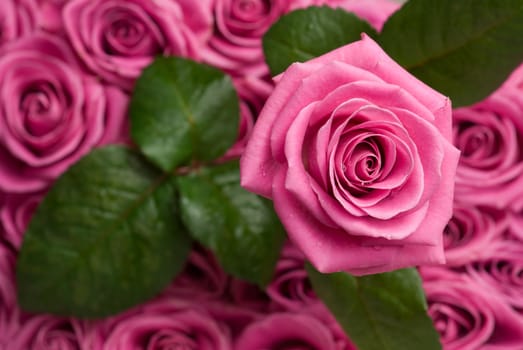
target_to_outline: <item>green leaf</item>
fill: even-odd
[[[361,33],[365,32],[372,36],[376,35],[374,29],[366,22],[360,19],[353,14],[340,9],[334,9],[327,7],[310,7],[305,9],[297,10],[281,17],[269,30],[263,37],[263,47],[267,63],[273,76],[282,72],[290,65],[295,62],[303,62],[323,54],[361,38]]]
[[[202,168],[197,172],[178,178],[178,186],[180,193],[182,219],[185,225],[196,239],[214,251],[223,268],[228,272],[238,277],[263,286],[270,281],[279,255],[285,232],[272,208],[272,203],[241,188],[239,182],[239,169],[237,161],[210,168]]]
[[[19,301],[23,309],[33,312],[42,312],[91,318],[102,317],[116,313],[152,297],[167,285],[184,264],[190,249],[190,238],[181,228],[177,219],[175,186],[173,178],[160,173],[139,155],[122,146],[113,146],[95,150],[81,160],[60,177],[38,208],[25,235],[17,266],[17,284]]]
[[[178,57],[158,57],[150,66],[145,69],[136,83],[130,106],[131,126],[131,135],[142,151],[151,161],[165,171],[170,171],[181,165],[186,165],[194,161],[207,161],[220,157],[235,142],[238,130],[239,116],[239,105],[238,98],[230,78],[218,69],[186,59]]]
[[[341,325],[360,350],[432,350],[441,349],[438,336],[426,311],[427,307],[419,275],[415,269],[405,269],[381,274],[359,277],[355,277],[343,272],[330,274],[321,274],[308,264],[307,270],[315,291],[328,307]]]
[[[432,87],[450,97],[454,107],[471,104],[482,99],[498,87],[515,67],[523,61],[523,0],[410,0],[387,21],[378,40],[380,44],[389,55],[414,75]]]

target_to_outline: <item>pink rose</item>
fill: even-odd
[[[74,319],[61,318],[49,315],[36,315],[25,320],[17,333],[8,343],[8,349],[20,349],[43,350],[53,349],[66,350],[74,350],[86,348],[82,346],[86,330],[86,322]]]
[[[210,0],[152,0],[72,0],[66,4],[63,14],[65,30],[76,52],[88,68],[105,80],[126,89],[130,90],[142,69],[152,61],[155,56],[160,54],[182,56],[195,59],[199,57],[200,47],[210,35],[212,27]]]
[[[308,314],[282,313],[273,313],[259,321],[249,325],[240,336],[237,341],[234,349],[240,350],[291,349],[304,349],[327,350],[350,349],[350,348],[339,347],[333,333],[324,323]]]
[[[294,311],[298,311],[313,304],[317,304],[319,300],[313,290],[305,268],[305,258],[297,248],[291,244],[286,244],[282,251],[282,255],[279,260],[276,267],[275,275],[273,279],[266,289],[268,294],[272,301],[285,310]]]
[[[452,214],[454,178],[459,152],[451,144],[451,112],[449,100],[413,77],[388,57],[372,39],[365,36],[360,40],[302,64],[294,64],[278,78],[279,82],[260,115],[240,164],[242,185],[249,190],[272,199],[276,210],[291,239],[321,272],[347,271],[354,274],[376,273],[418,264],[443,263],[443,230]]]
[[[502,235],[507,225],[504,213],[491,208],[466,205],[459,203],[455,203],[453,216],[447,225],[444,232],[444,247],[447,266],[456,266],[463,265],[467,263],[489,254],[492,243],[502,239]]]
[[[5,239],[17,250],[21,247],[23,236],[34,212],[43,197],[44,193],[31,193],[29,194],[10,194],[6,195],[4,207],[0,207],[0,220],[4,226],[5,232]]]
[[[2,0],[0,7],[0,46],[5,43],[31,33],[37,26],[39,18],[37,5],[34,0]]]
[[[55,37],[43,33],[39,33],[5,45],[0,53],[0,190],[17,193],[37,191],[43,189],[69,166],[95,146],[117,140],[121,137],[123,126],[126,120],[127,97],[117,89],[102,86],[93,78],[80,71],[73,55],[66,43]]]
[[[16,300],[16,293],[14,281],[15,256],[11,250],[5,245],[4,245],[0,238],[0,349],[11,349],[5,347],[12,339],[14,333],[18,330],[19,324],[19,311]],[[0,228],[0,233],[2,233],[1,226]]]
[[[97,324],[91,335],[91,341],[89,349],[96,350],[118,350],[139,349],[156,350],[179,349],[219,350],[231,350],[230,337],[225,326],[217,321],[197,303],[182,304],[173,299],[159,299],[115,317],[107,319]]]
[[[523,314],[523,242],[506,240],[495,244],[490,249],[489,254],[466,266],[466,270],[471,277],[484,284],[489,288],[497,291],[503,296],[504,300]]]
[[[224,294],[227,287],[229,278],[220,266],[213,254],[200,246],[196,246],[191,252],[184,269],[176,278],[170,286],[165,290],[165,294],[177,297],[193,299],[199,298],[204,299],[212,299],[221,297]]]
[[[440,334],[441,341],[445,350],[473,350],[477,349],[488,350],[520,350],[523,343],[523,326],[522,319],[493,291],[464,276],[458,276],[447,270],[440,268],[430,268],[421,273],[424,278],[424,285],[429,307],[429,313],[436,329]]]
[[[215,32],[209,43],[209,49],[204,58],[208,63],[226,70],[234,75],[247,76],[263,76],[268,74],[268,68],[265,63],[261,43],[262,37],[274,22],[285,13],[297,8],[295,2],[298,2],[301,8],[313,4],[314,0],[297,1],[293,0],[216,0],[214,6],[214,13],[216,24]]]
[[[454,143],[462,152],[456,176],[456,198],[461,201],[475,204],[488,205],[503,209],[513,204],[523,196],[523,120],[521,116],[523,112],[523,96],[510,88],[505,88],[496,92],[483,101],[472,106],[456,109],[453,113],[454,123]]]

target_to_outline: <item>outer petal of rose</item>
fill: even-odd
[[[326,0],[330,6],[338,6],[350,12],[354,12],[359,17],[369,22],[376,30],[381,31],[382,28],[386,20],[400,7],[400,3],[398,2],[387,0],[368,0],[364,1],[358,0]]]
[[[303,65],[297,64],[293,64],[287,71],[287,78],[283,78],[276,87],[272,96],[265,105],[259,118],[255,124],[253,130],[252,135],[240,160],[241,182],[242,187],[266,197],[270,198],[272,191],[272,179],[279,166],[273,159],[270,146],[271,128],[278,117],[282,108],[288,101],[302,80],[309,72]]]
[[[105,124],[103,132],[103,136],[97,144],[101,145],[118,142],[128,142],[127,117],[127,113],[129,97],[116,87],[110,86],[105,87],[106,103],[105,120]]]
[[[305,314],[299,314],[281,313],[270,315],[258,322],[251,324],[240,336],[236,344],[235,349],[240,350],[250,349],[251,350],[260,350],[276,348],[281,348],[277,345],[297,340],[301,343],[304,343],[315,349],[330,350],[335,350],[336,346],[332,335],[329,331],[320,321]]]
[[[393,60],[367,35],[363,34],[361,40],[335,50],[307,62],[307,64],[327,64],[333,61],[341,61],[346,63],[372,72],[380,78],[389,83],[400,86],[412,95],[431,111],[435,117],[435,125],[447,140],[451,141],[451,120],[450,116],[451,110],[449,99],[428,86],[419,80],[408,72]]]
[[[311,262],[320,272],[327,273],[339,271],[354,272],[360,274],[382,272],[417,264],[431,264],[444,262],[442,247],[416,245],[412,246],[377,246],[365,245],[365,240],[346,232],[325,226],[315,219],[284,187],[285,172],[281,171],[276,174],[274,185],[274,206],[290,238],[304,253]]]

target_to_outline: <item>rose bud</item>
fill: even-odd
[[[455,171],[460,153],[451,143],[451,109],[449,100],[411,75],[390,58],[373,40],[364,35],[362,39],[307,62],[294,64],[278,77],[279,81],[256,122],[240,164],[242,187],[272,199],[276,210],[291,240],[320,272],[346,271],[358,275],[377,273],[414,265],[444,263],[443,231],[452,214]]]

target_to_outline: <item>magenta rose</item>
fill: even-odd
[[[136,349],[159,350],[182,349],[215,350],[231,350],[231,344],[230,335],[226,326],[217,320],[199,304],[191,302],[184,303],[174,298],[164,298],[155,300],[117,316],[103,320],[94,327],[89,337],[89,350],[121,350]]]
[[[8,343],[8,349],[20,349],[43,350],[53,349],[66,350],[88,349],[82,345],[85,341],[85,336],[87,324],[83,321],[72,319],[63,318],[47,315],[37,315],[29,318],[25,319],[16,335]]]
[[[304,7],[314,4],[316,0],[216,0],[214,4],[215,31],[209,43],[209,49],[204,58],[210,64],[226,70],[234,75],[247,76],[263,76],[268,74],[268,68],[265,64],[261,42],[262,37],[274,22],[284,14],[298,7]]]
[[[318,303],[319,300],[313,290],[305,268],[305,258],[297,248],[291,244],[286,244],[283,249],[281,256],[277,264],[273,280],[269,284],[266,289],[269,296],[273,302],[281,308],[291,311],[298,311],[304,308]]]
[[[224,294],[228,284],[229,278],[225,272],[221,268],[215,256],[209,251],[197,245],[191,252],[183,270],[165,291],[165,295],[171,295],[177,298],[200,299],[213,299],[221,297]]]
[[[39,19],[37,3],[33,0],[2,0],[0,14],[0,46],[5,43],[31,33],[37,27]]]
[[[488,256],[485,256],[467,265],[466,270],[470,276],[486,286],[499,292],[507,302],[523,314],[523,242],[507,240],[495,244],[490,248]]]
[[[21,194],[7,194],[5,197],[5,204],[0,209],[0,218],[5,230],[5,240],[7,241],[17,250],[21,247],[23,236],[34,212],[43,197],[44,193],[37,192],[39,193]]]
[[[66,43],[60,39],[47,34],[38,33],[5,45],[0,54],[0,190],[7,192],[24,193],[42,190],[68,167],[95,146],[119,140],[123,132],[126,119],[127,97],[117,89],[102,86],[92,77],[86,75],[80,70],[72,53]]]
[[[309,314],[287,313],[273,313],[262,319],[249,325],[239,337],[236,342],[234,349],[240,350],[291,349],[302,350],[300,349],[323,350],[353,349],[350,347],[343,347],[337,341],[332,331],[321,321]]]
[[[523,195],[523,120],[521,116],[523,112],[523,94],[509,87],[498,90],[483,101],[472,106],[456,109],[453,113],[454,123],[454,144],[461,150],[462,154],[456,176],[456,198],[461,201],[475,204],[488,205],[503,209],[516,203]]]
[[[447,270],[440,268],[431,268],[421,272],[424,279],[423,284],[426,294],[429,307],[428,311],[433,321],[435,328],[439,332],[441,341],[445,350],[473,350],[477,349],[492,350],[498,349],[509,350],[520,350],[523,343],[523,321],[502,299],[500,295],[467,277],[462,275],[458,276]]]
[[[453,215],[446,227],[444,231],[444,247],[447,266],[460,266],[489,254],[493,243],[502,240],[502,236],[507,226],[507,221],[503,212],[491,208],[483,207],[478,207],[459,203],[455,203]]]
[[[443,245],[443,230],[452,214],[454,179],[459,152],[451,143],[451,112],[449,100],[415,78],[397,64],[370,38],[364,36],[361,40],[304,63],[294,64],[278,78],[279,82],[260,115],[240,163],[242,184],[246,189],[272,199],[276,210],[291,239],[321,272],[347,271],[356,274],[376,273],[414,265],[444,262]]]
[[[155,56],[160,54],[181,56],[199,59],[201,45],[210,35],[212,28],[210,0],[155,0],[71,0],[64,6],[63,17],[65,30],[75,51],[89,69],[103,79],[130,91],[142,69],[152,61]]]

